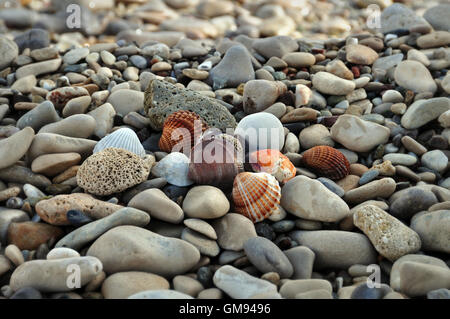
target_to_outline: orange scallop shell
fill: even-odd
[[[286,182],[292,178],[296,175],[296,170],[294,166],[290,160],[284,155],[280,151],[273,149],[264,149],[266,150],[261,150],[251,153],[249,157],[250,163],[254,171],[259,172],[263,172],[268,173],[272,175],[280,182]]]
[[[275,177],[267,173],[258,173],[244,172],[237,175],[234,181],[232,195],[234,206],[234,211],[247,217],[255,223],[264,220],[280,210],[281,189],[278,182]]]
[[[349,174],[350,164],[346,157],[338,150],[332,147],[326,146],[316,146],[303,153],[302,161],[304,165],[310,168],[318,174],[325,177],[329,178],[333,180],[339,180],[343,178]]]
[[[207,124],[202,118],[195,113],[190,111],[180,110],[169,115],[165,120],[161,137],[159,141],[159,148],[163,151],[171,153],[175,145],[179,146],[183,150],[178,149],[175,151],[183,152],[184,148],[190,150],[194,143],[195,134],[200,134],[208,128]],[[200,123],[198,125],[197,131],[195,131],[195,127],[196,123]]]

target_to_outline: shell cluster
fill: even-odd
[[[284,155],[280,151],[272,149],[262,150],[256,151],[250,154],[249,158],[252,169],[256,172],[263,172],[268,173],[272,175],[280,182],[285,183],[296,175],[296,171],[295,167],[289,159]]]
[[[237,175],[234,181],[232,195],[234,206],[234,211],[247,217],[255,223],[270,217],[273,214],[278,214],[282,208],[280,207],[281,189],[278,182],[275,177],[267,173],[258,173],[244,172]]]
[[[319,175],[329,178],[333,180],[339,180],[345,177],[349,174],[350,164],[346,157],[338,150],[332,147],[328,146],[316,146],[304,152],[302,160],[303,164],[314,171]]]
[[[211,130],[205,132],[192,149],[190,156],[189,172],[188,177],[198,184],[204,184],[227,188],[232,186],[235,176],[243,170],[243,164],[244,156],[243,149],[240,143],[235,137]]]
[[[171,153],[175,146],[178,148],[174,151],[186,153],[185,149],[189,151],[192,147],[194,142],[194,136],[200,134],[208,128],[208,126],[204,120],[194,112],[183,110],[177,111],[168,116],[164,123],[162,134],[159,143],[160,150]]]
[[[132,129],[126,128],[121,128],[106,136],[99,141],[94,148],[93,153],[96,153],[108,148],[117,148],[124,149],[133,153],[143,158],[146,154],[145,150],[136,134]]]

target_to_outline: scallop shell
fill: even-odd
[[[242,147],[237,139],[230,135],[215,132],[207,131],[197,142],[193,148],[190,157],[189,173],[188,177],[193,180],[198,184],[203,184],[226,188],[231,187],[233,183],[235,176],[243,170],[243,165],[244,153]]]
[[[151,172],[157,177],[162,177],[166,179],[168,183],[177,186],[182,187],[191,185],[195,182],[188,178],[189,164],[189,158],[185,154],[177,152],[172,152],[159,161],[153,168]]]
[[[256,173],[244,172],[237,175],[234,181],[232,196],[234,204],[234,211],[247,217],[255,223],[270,217],[273,214],[279,214],[281,207],[280,208],[281,190],[279,184],[275,177],[267,173]]]
[[[161,137],[159,141],[159,147],[162,151],[169,152],[177,145],[178,149],[175,151],[182,151],[186,149],[190,150],[193,145],[195,135],[201,133],[207,129],[208,127],[205,121],[195,113],[190,111],[181,110],[173,113],[165,120]],[[201,121],[201,125],[195,130],[196,121]]]
[[[93,153],[96,153],[111,147],[124,149],[136,154],[139,156],[144,157],[146,154],[145,150],[136,134],[132,129],[126,128],[121,128],[106,136],[99,141],[94,148]]]
[[[290,160],[284,155],[280,151],[272,149],[264,149],[266,150],[261,150],[251,153],[249,157],[250,163],[252,167],[255,172],[263,172],[268,173],[275,177],[278,181],[284,183],[296,176],[296,170],[294,166]]]
[[[338,150],[334,148],[327,146],[316,146],[303,153],[302,161],[304,165],[310,168],[314,171],[321,176],[327,177],[333,180],[339,180],[343,178],[349,174],[350,164],[346,157]]]

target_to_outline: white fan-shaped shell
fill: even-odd
[[[128,128],[121,128],[110,134],[106,136],[99,141],[94,148],[93,153],[99,152],[107,148],[111,147],[124,149],[134,153],[139,156],[144,157],[146,153],[138,137],[134,131]]]
[[[177,186],[182,187],[191,185],[195,182],[188,178],[189,166],[190,161],[188,157],[182,153],[176,152],[172,152],[159,161],[152,169],[152,174],[158,177],[162,177],[166,179],[168,183]]]

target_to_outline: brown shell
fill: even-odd
[[[319,175],[329,178],[333,180],[339,180],[343,178],[349,174],[350,164],[346,157],[338,150],[332,147],[326,146],[316,146],[303,153],[302,161],[304,165],[311,169]]]
[[[256,173],[244,172],[237,175],[234,181],[232,196],[234,204],[234,211],[245,216],[250,219],[255,223],[270,217],[274,213],[279,212],[280,208],[281,190],[278,182],[275,177],[267,173]]]
[[[195,113],[190,111],[181,110],[173,113],[166,118],[161,137],[159,141],[159,148],[163,151],[170,153],[177,144],[183,148],[175,150],[182,153],[184,149],[190,150],[194,142],[195,134],[200,134],[208,128],[206,122],[199,116]],[[195,131],[195,121],[201,121],[201,127],[197,128],[198,131]]]
[[[238,140],[236,140],[233,136],[224,134],[216,135],[207,135],[205,131],[205,134],[195,145],[192,149],[190,156],[190,160],[188,177],[196,183],[201,184],[211,185],[223,188],[230,188],[232,187],[235,176],[243,170],[243,164],[239,157],[239,151],[243,152]]]

